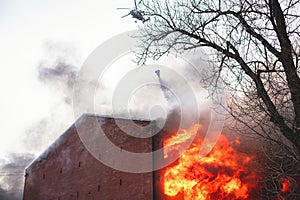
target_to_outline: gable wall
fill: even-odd
[[[118,171],[106,166],[93,157],[86,149],[78,136],[75,126],[73,125],[67,132],[59,145],[49,153],[46,157],[36,161],[26,170],[26,174],[24,190],[24,200],[51,200],[80,199],[84,200],[93,199],[117,200],[132,199],[141,200],[146,199],[148,200],[153,198],[153,187],[152,176],[152,172],[140,174],[128,173]],[[105,119],[104,128],[112,142],[117,143],[125,149],[129,151],[142,152],[152,152],[152,141],[151,137],[142,139],[126,135],[118,128],[113,119]],[[142,126],[149,124],[149,122],[141,121],[136,121],[135,123]],[[84,123],[89,121],[90,115]],[[89,124],[87,122],[87,128],[89,128]]]

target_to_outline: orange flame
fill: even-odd
[[[283,193],[290,192],[292,189],[291,182],[290,184],[290,180],[291,179],[287,178],[281,181],[281,193]]]
[[[169,196],[175,196],[182,192],[185,200],[205,200],[228,199],[248,199],[252,189],[255,188],[258,177],[254,172],[249,171],[247,166],[252,157],[239,152],[234,149],[232,143],[228,141],[224,135],[221,135],[217,143],[209,154],[205,157],[200,158],[199,151],[202,141],[194,142],[181,156],[176,163],[166,169],[164,173],[164,193]],[[199,131],[200,125],[197,124],[187,130],[182,130],[176,135],[168,139],[164,143],[165,149],[164,156],[168,157],[173,150],[183,152],[179,145],[187,141]],[[239,145],[241,141],[238,141],[234,144]]]

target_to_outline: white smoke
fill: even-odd
[[[23,141],[25,148],[31,153],[29,157],[25,155],[25,162],[21,162],[17,157],[11,157],[10,165],[21,163],[18,169],[23,170],[28,163],[36,156],[42,152],[72,124],[75,120],[73,112],[73,106],[74,84],[86,84],[97,85],[92,95],[94,104],[92,109],[87,108],[84,112],[92,112],[103,115],[112,115],[129,118],[143,118],[155,120],[162,117],[166,118],[170,111],[180,111],[179,107],[183,107],[189,112],[188,116],[183,116],[192,119],[193,115],[197,115],[199,110],[195,108],[195,104],[190,104],[192,96],[196,95],[196,103],[200,110],[205,110],[202,106],[207,105],[206,94],[202,88],[196,76],[185,63],[175,62],[171,63],[171,68],[168,58],[164,65],[169,67],[162,68],[158,66],[146,66],[139,68],[127,59],[127,61],[121,60],[113,64],[101,78],[99,74],[99,79],[89,80],[87,76],[86,79],[79,80],[77,76],[80,71],[80,64],[77,60],[74,48],[70,48],[60,44],[47,42],[45,57],[41,60],[37,68],[37,78],[45,88],[53,93],[53,98],[52,111],[39,120],[32,124],[30,128],[25,131]],[[22,192],[23,186],[23,178],[22,176],[10,181],[5,181],[6,187],[2,187],[4,183],[4,179],[0,180],[0,198],[2,194],[1,191],[16,189]],[[143,82],[144,79],[150,80],[152,84],[140,85],[133,85],[129,98],[118,98],[118,94],[130,87],[130,84],[137,80]],[[166,69],[177,71],[183,78],[190,80],[187,82],[181,82],[174,78],[174,74],[168,72]],[[79,91],[81,100],[80,104],[84,105],[90,100],[86,98],[88,91]],[[159,79],[154,72],[157,70],[162,70]],[[187,92],[186,87],[191,87],[192,94]],[[15,194],[20,199],[21,192]],[[176,88],[174,95],[172,88]]]
[[[31,161],[34,157],[34,155],[25,153],[23,154],[13,154],[7,155],[5,159],[0,159],[0,199],[3,200],[17,200],[21,199],[23,191],[24,181],[24,169]]]

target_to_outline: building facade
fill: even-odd
[[[79,133],[75,123],[63,134],[38,158],[31,163],[27,168],[25,174],[25,182],[23,200],[55,200],[78,199],[85,200],[92,199],[117,200],[126,199],[135,200],[163,199],[163,196],[159,197],[161,192],[160,183],[160,176],[159,172],[135,173],[122,172],[105,165],[101,162],[101,153],[97,159],[94,152],[92,155],[87,149],[83,142],[84,140]],[[126,123],[133,123],[142,130],[141,134],[146,131],[154,131],[153,127],[156,127],[150,121],[144,120],[125,119],[119,118],[117,124],[115,118],[92,115],[83,115],[77,120],[77,124],[80,124],[81,134],[85,134],[86,138],[93,140],[95,139],[88,134],[98,134],[94,127],[99,125],[111,142],[118,146],[120,151],[128,151],[140,153],[151,152],[154,146],[158,147],[160,145],[153,145],[154,139],[151,137],[138,138],[127,134],[120,128],[120,123],[126,126]],[[143,131],[143,127],[151,127]],[[153,163],[148,164],[153,165]]]

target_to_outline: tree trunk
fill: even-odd
[[[294,107],[295,119],[295,140],[299,137],[300,131],[300,79],[297,74],[297,70],[294,63],[293,58],[293,49],[289,37],[287,33],[287,28],[283,11],[282,10],[280,4],[277,0],[270,0],[270,10],[271,8],[273,13],[276,24],[276,30],[277,36],[279,40],[281,48],[281,54],[279,58],[283,66],[286,76],[288,84],[291,94],[291,99]]]

